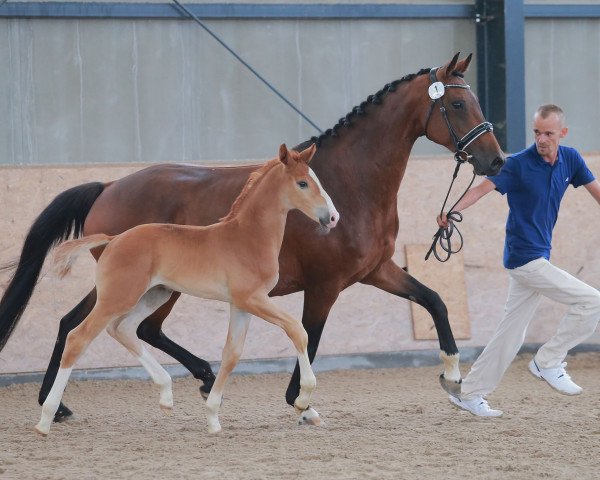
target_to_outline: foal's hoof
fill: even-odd
[[[160,408],[165,415],[169,416],[172,414],[173,410],[173,406],[159,404]]]
[[[462,379],[455,381],[446,379],[443,373],[439,377],[439,381],[441,386],[446,392],[454,397],[459,397],[461,393],[461,387]]]
[[[73,415],[73,412],[61,402],[58,409],[55,414],[54,417],[53,421],[57,423],[63,422]]]
[[[34,427],[34,429],[36,432],[37,433],[43,437],[45,437],[47,436],[49,432],[49,428],[46,429],[38,424]]]
[[[301,412],[298,421],[298,425],[324,426],[325,423],[319,415],[318,412],[311,407],[308,408],[308,409]]]

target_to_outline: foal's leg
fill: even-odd
[[[38,398],[39,405],[43,404],[54,382],[60,366],[60,362],[64,349],[66,340],[68,333],[82,322],[91,311],[96,301],[96,291],[95,287],[77,306],[61,319],[58,334],[50,361],[42,382]],[[56,412],[54,421],[58,422],[63,420],[72,415],[72,411],[61,402]]]
[[[307,351],[309,360],[312,363],[316,355],[320,339],[329,313],[339,294],[340,289],[337,284],[326,285],[320,284],[318,288],[310,289],[305,290],[302,323],[308,335]],[[295,400],[298,396],[300,391],[300,369],[299,362],[297,362],[286,392],[286,400],[288,404],[293,406]],[[318,413],[312,407],[308,411],[304,412],[299,419],[299,423],[305,423],[313,425],[321,425],[322,421]]]
[[[181,294],[178,292],[172,292],[171,298],[143,321],[137,328],[137,336],[142,340],[156,348],[166,353],[179,362],[192,373],[193,377],[200,380],[204,383],[200,388],[201,395],[206,399],[210,391],[215,380],[215,376],[209,363],[202,359],[195,356],[185,349],[171,340],[162,332],[161,328],[164,321],[169,314],[175,303]]]
[[[360,283],[372,285],[385,291],[417,303],[427,309],[434,321],[441,349],[440,356],[444,364],[444,373],[440,375],[440,382],[445,390],[449,392],[460,393],[461,377],[459,367],[459,354],[448,319],[448,313],[445,304],[437,293],[419,282],[398,266],[390,259],[364,279]]]
[[[142,342],[136,335],[136,330],[141,322],[169,299],[171,295],[171,291],[161,287],[154,287],[143,296],[133,310],[125,316],[112,322],[107,328],[107,332],[133,354],[147,371],[154,383],[160,387],[160,396],[159,405],[164,412],[168,413],[173,409],[172,379],[169,374],[151,354],[147,351]]]
[[[110,309],[96,303],[95,307],[81,324],[69,333],[61,360],[61,364],[52,387],[42,407],[42,413],[40,421],[35,428],[37,432],[45,436],[49,433],[50,427],[71,373],[74,364],[94,338],[112,321],[124,314],[118,313]]]
[[[222,361],[213,386],[206,402],[208,429],[209,433],[218,433],[221,429],[218,417],[219,410],[221,405],[224,386],[230,374],[237,364],[242,353],[248,328],[250,323],[251,315],[248,313],[237,308],[232,304],[230,304],[230,320],[227,338],[222,353]]]
[[[309,402],[312,394],[316,386],[316,378],[312,370],[308,356],[307,351],[308,336],[301,323],[275,305],[269,297],[265,295],[256,295],[243,302],[241,307],[251,313],[264,319],[269,322],[281,327],[286,333],[293,343],[297,353],[300,372],[300,391],[298,396],[294,402],[294,405],[299,411],[304,412],[310,408]]]

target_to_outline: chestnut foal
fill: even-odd
[[[211,434],[221,430],[218,415],[225,382],[241,356],[251,313],[282,328],[294,344],[301,370],[301,390],[294,403],[303,420],[318,422],[318,414],[309,407],[309,401],[316,384],[307,353],[307,334],[300,322],[279,309],[267,295],[278,281],[278,256],[282,243],[287,214],[291,209],[298,209],[317,222],[327,231],[337,225],[339,214],[308,163],[317,149],[314,144],[300,153],[288,151],[285,145],[281,145],[278,158],[269,161],[251,176],[229,212],[219,223],[204,227],[163,224],[139,225],[117,236],[99,234],[62,243],[56,250],[55,262],[61,278],[68,273],[77,254],[96,247],[106,246],[97,264],[96,275],[97,300],[93,309],[80,325],[69,333],[57,377],[43,406],[40,422],[35,427],[40,434],[47,436],[74,364],[94,338],[104,329],[134,354],[160,388],[160,407],[169,411],[173,405],[171,378],[161,365],[147,352],[136,334],[137,327],[143,320],[168,300],[173,290],[230,303],[230,319],[228,335],[222,354],[222,363],[207,402],[208,429]]]

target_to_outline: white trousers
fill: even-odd
[[[554,336],[539,349],[535,356],[535,361],[540,368],[549,368],[558,367],[564,360],[569,350],[577,345],[593,334],[600,319],[600,292],[566,272],[556,267],[544,258],[539,258],[517,268],[508,270],[510,277],[508,296],[503,317],[491,339],[472,367],[461,386],[462,398],[471,399],[477,396],[485,396],[492,392],[500,382],[502,377],[523,344],[528,326],[534,315],[542,296],[570,306],[565,316],[561,321]]]

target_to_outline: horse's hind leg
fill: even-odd
[[[242,353],[245,340],[251,317],[250,314],[237,308],[232,304],[230,304],[230,319],[228,333],[224,348],[222,354],[222,361],[215,382],[206,402],[207,410],[207,420],[209,433],[218,433],[221,429],[218,417],[219,410],[221,405],[224,386],[228,377],[237,364]]]
[[[444,364],[444,372],[440,377],[440,382],[444,390],[459,394],[461,379],[459,368],[459,354],[448,318],[447,308],[438,294],[419,282],[398,266],[390,259],[360,282],[371,285],[393,294],[417,303],[425,308],[431,314],[437,332],[441,350],[440,356]]]
[[[142,322],[137,329],[137,335],[140,339],[171,356],[189,370],[195,378],[200,380],[205,384],[199,388],[203,398],[207,398],[213,384],[215,380],[215,376],[208,362],[195,356],[182,347],[175,343],[164,334],[161,329],[162,324],[170,312],[180,295],[180,292],[173,292],[170,299]]]
[[[144,294],[134,309],[125,316],[115,320],[108,326],[107,332],[133,354],[146,370],[154,382],[160,389],[160,395],[159,406],[167,413],[171,411],[173,407],[172,381],[169,374],[151,354],[147,351],[142,342],[136,335],[136,331],[141,321],[167,301],[171,295],[171,291],[161,287],[155,287]]]
[[[61,364],[51,389],[47,397],[42,406],[42,413],[40,421],[35,428],[37,432],[45,436],[49,433],[50,427],[64,392],[74,364],[94,338],[112,321],[120,316],[103,307],[97,303],[90,313],[82,323],[68,334],[63,354],[61,360]]]
[[[55,380],[60,365],[60,361],[63,353],[67,336],[71,330],[78,326],[86,317],[90,313],[96,302],[96,291],[94,288],[77,306],[61,319],[58,333],[53,352],[40,389],[38,400],[39,404],[43,404]],[[72,415],[72,411],[65,405],[61,402],[56,412],[54,421],[59,422]]]

